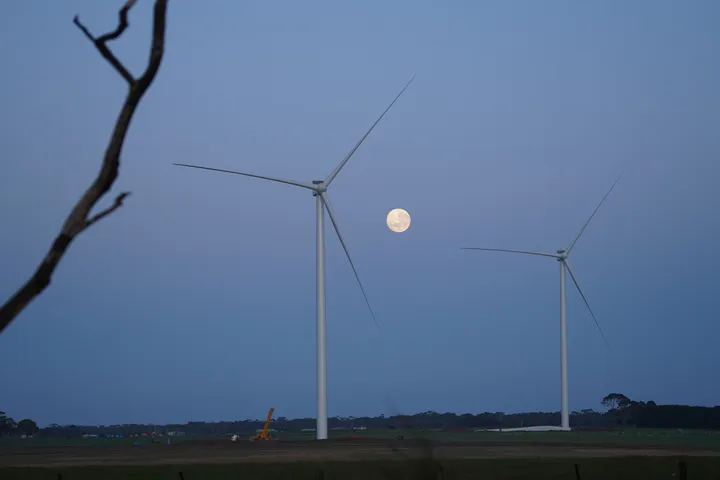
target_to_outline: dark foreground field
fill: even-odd
[[[188,442],[171,445],[155,444],[138,446],[122,445],[59,447],[55,446],[6,448],[0,451],[0,479],[46,479],[79,480],[102,479],[278,479],[317,479],[321,473],[325,479],[402,479],[441,478],[440,469],[447,479],[496,478],[576,479],[575,463],[583,479],[654,479],[681,480],[677,475],[677,464],[681,458],[689,465],[688,479],[720,479],[720,452],[684,447],[633,446],[566,444],[541,444],[449,442],[433,443],[406,440],[393,442],[365,439],[361,440],[334,440],[322,442]]]

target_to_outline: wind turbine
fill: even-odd
[[[316,201],[316,306],[317,378],[317,417],[316,436],[318,440],[327,439],[327,400],[326,377],[326,327],[325,304],[325,263],[324,240],[324,214],[326,210],[336,232],[341,245],[344,250],[374,322],[377,327],[377,321],[359,276],[341,233],[327,193],[327,189],[355,152],[413,81],[414,75],[401,91],[333,171],[329,174],[325,180],[314,180],[310,183],[289,180],[241,172],[188,164],[173,163],[173,165],[234,174],[290,185],[307,189],[312,191]]]
[[[609,345],[603,333],[599,323],[568,262],[568,257],[578,240],[585,230],[590,222],[613,189],[621,177],[619,176],[598,205],[573,241],[566,250],[558,250],[554,253],[550,253],[490,248],[463,247],[462,250],[473,250],[503,252],[537,256],[555,258],[560,264],[560,328],[561,350],[561,428],[569,431],[568,380],[567,353],[566,295],[565,282],[565,272],[569,273],[571,278],[593,319],[606,345]]]

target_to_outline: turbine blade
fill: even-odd
[[[573,248],[580,237],[583,233],[586,228],[601,206],[604,202],[620,179],[623,173],[621,173],[595,209],[574,240],[570,245],[566,252],[567,256]]]
[[[596,325],[600,334],[602,337],[607,347],[609,348],[609,344],[595,315],[591,308],[587,299],[580,287],[578,282],[567,260],[564,263],[565,267],[570,275],[571,278],[582,298]]]
[[[325,181],[325,185],[329,185],[331,183],[351,157],[360,146],[375,127],[410,85],[416,76],[414,74],[411,79],[374,123],[361,139],[357,143],[354,147],[345,157],[341,162],[330,174]]]
[[[327,210],[328,215],[332,223],[344,251],[347,257],[356,279],[372,317],[377,328],[380,329],[376,319],[375,314],[371,306],[365,290],[363,286],[356,268],[352,260],[344,240],[340,232],[339,226],[331,206],[327,194],[323,191],[321,198]]]
[[[241,172],[196,165],[173,163],[172,165],[206,170],[234,174],[271,181],[306,188],[311,190],[315,190],[314,186],[310,184],[295,181],[276,178]]]
[[[461,247],[462,250],[470,250],[489,251],[502,252],[522,254],[548,257],[555,258],[560,258],[560,255],[549,253],[536,252],[528,251],[510,250],[506,249],[484,248],[472,247]]]

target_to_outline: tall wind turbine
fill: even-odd
[[[608,345],[599,323],[587,300],[586,296],[581,289],[568,261],[568,257],[581,235],[620,179],[620,175],[616,180],[595,209],[578,234],[566,250],[558,250],[554,253],[549,253],[503,249],[487,248],[463,247],[462,250],[473,250],[503,252],[537,256],[555,258],[560,264],[560,328],[561,350],[561,429],[570,430],[569,420],[568,389],[567,344],[566,305],[565,272],[567,271],[581,296],[597,327],[604,341]]]
[[[326,328],[325,305],[325,263],[324,240],[324,214],[326,210],[349,262],[374,322],[378,325],[364,288],[341,233],[327,193],[327,189],[355,152],[381,120],[414,80],[414,75],[401,91],[333,171],[328,176],[325,180],[314,180],[308,183],[264,176],[248,173],[188,164],[173,163],[173,165],[240,175],[290,185],[307,189],[313,192],[316,202],[316,301],[317,309],[316,313],[317,383],[317,417],[316,436],[318,440],[327,439],[327,400],[326,377]]]

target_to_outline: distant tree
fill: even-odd
[[[33,435],[39,430],[36,422],[30,419],[22,419],[17,424],[17,429],[21,434],[28,435]]]
[[[6,413],[0,410],[0,436],[4,436],[11,435],[14,429],[15,425],[13,419],[6,415]]]
[[[109,41],[115,40],[121,36],[128,27],[128,13],[137,0],[127,0],[119,12],[119,23],[113,31],[96,37],[75,16],[74,23],[95,47],[102,56],[128,84],[127,95],[108,143],[99,173],[92,183],[73,207],[47,253],[29,280],[0,307],[0,333],[4,330],[28,305],[50,285],[53,273],[75,238],[92,225],[121,207],[129,192],[123,192],[118,195],[112,205],[94,214],[93,210],[97,203],[109,192],[118,176],[122,150],[132,118],[142,98],[155,78],[160,66],[164,51],[166,15],[168,0],[155,0],[152,41],[147,67],[141,76],[135,77],[117,58],[107,45]],[[29,196],[37,195],[31,192]]]
[[[631,405],[631,401],[628,397],[623,394],[619,393],[610,393],[602,399],[601,404],[607,408],[612,411],[617,410],[621,410],[630,406]]]
[[[637,411],[638,407],[638,402],[633,401],[623,394],[619,393],[611,393],[602,399],[601,404],[609,409],[608,414],[614,418],[617,425],[628,425],[632,417],[633,413]]]

